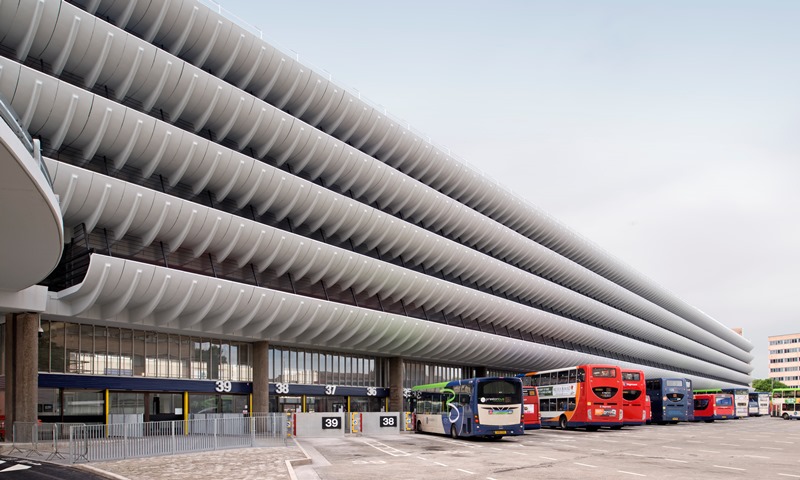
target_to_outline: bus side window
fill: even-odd
[[[576,403],[575,403],[574,399],[570,399],[570,400],[568,404],[568,410],[570,411],[574,411],[576,407]]]
[[[569,371],[569,375],[568,382],[571,383],[576,383],[577,381],[577,370],[573,370],[575,369]]]
[[[578,383],[582,383],[585,382],[586,374],[585,375],[585,370],[581,368],[582,369],[578,369],[577,376],[577,381]]]

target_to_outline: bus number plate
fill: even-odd
[[[495,431],[494,433],[499,435],[502,434],[507,434],[507,431],[503,430],[497,430],[499,431]]]

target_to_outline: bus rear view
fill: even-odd
[[[660,424],[675,423],[688,420],[688,410],[687,403],[689,396],[687,391],[686,380],[682,378],[657,378],[646,380],[646,384],[647,394],[651,397],[652,422]]]

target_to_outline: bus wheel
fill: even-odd
[[[418,420],[416,426],[416,428],[415,432],[418,433],[422,433],[422,430],[421,421]]]
[[[565,430],[568,428],[568,424],[567,419],[566,417],[562,415],[559,419],[559,428],[563,429],[561,430]]]
[[[787,413],[783,413],[782,417],[784,420],[788,420],[789,419],[789,415]]]
[[[451,438],[456,439],[458,439],[458,433],[456,428],[455,425],[451,425],[450,434]]]

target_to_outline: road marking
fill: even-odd
[[[622,455],[630,456],[643,457],[646,455],[631,453],[622,453]]]
[[[647,443],[639,442],[630,442],[631,445],[643,446],[647,446],[648,445]]]
[[[704,443],[703,441],[693,440],[686,440],[686,443]]]
[[[783,448],[773,447],[765,447],[763,446],[759,448],[763,449],[778,450],[783,450]]]
[[[742,445],[737,444],[721,443],[719,444],[722,446],[728,446],[739,447]]]
[[[619,473],[622,473],[632,475],[645,477],[646,475],[638,473],[625,471],[618,470]]]
[[[438,462],[433,462],[433,463],[444,467],[449,467],[447,466],[449,465],[445,464]]]
[[[742,468],[723,466],[717,465],[713,465],[714,467],[726,469],[741,471],[746,471],[746,470]]]
[[[619,443],[619,441],[617,440],[605,439],[601,440],[601,441],[609,443]]]
[[[595,448],[591,449],[592,451],[601,452],[608,452],[607,450],[599,449],[593,449]]]
[[[678,450],[682,449],[681,447],[667,446],[662,446],[662,448],[671,449],[678,449]]]
[[[780,441],[776,440],[775,443],[792,444],[794,444],[794,442],[784,441]]]
[[[404,456],[410,456],[411,454],[377,441],[373,440],[361,440],[361,442],[380,451],[389,455],[397,457]]]
[[[718,454],[721,452],[716,451],[706,450],[698,450],[699,452],[708,453]]]
[[[586,467],[597,468],[597,466],[593,465],[576,462],[573,463],[576,465],[584,466]]]
[[[30,469],[31,467],[32,466],[24,465],[20,465],[19,464],[0,470],[0,473],[7,472],[23,470]]]
[[[680,463],[688,463],[688,461],[679,460],[677,459],[663,458],[663,460],[668,461]]]
[[[788,474],[782,473],[778,473],[779,476],[783,476],[795,478],[800,478],[800,475]]]
[[[497,447],[489,447],[493,450],[500,451],[501,451],[503,450]]]
[[[772,458],[767,456],[751,455],[743,455],[744,457],[755,458],[765,459],[769,459]]]
[[[519,455],[527,456],[527,453],[523,452],[518,452],[515,451],[511,452],[511,453]]]
[[[542,456],[539,457],[547,460],[555,461],[559,460],[558,459],[550,457]]]
[[[421,460],[427,460],[426,458],[419,456],[415,457]]]
[[[468,474],[475,474],[475,472],[472,472],[464,469],[458,468],[457,469],[457,470]]]

